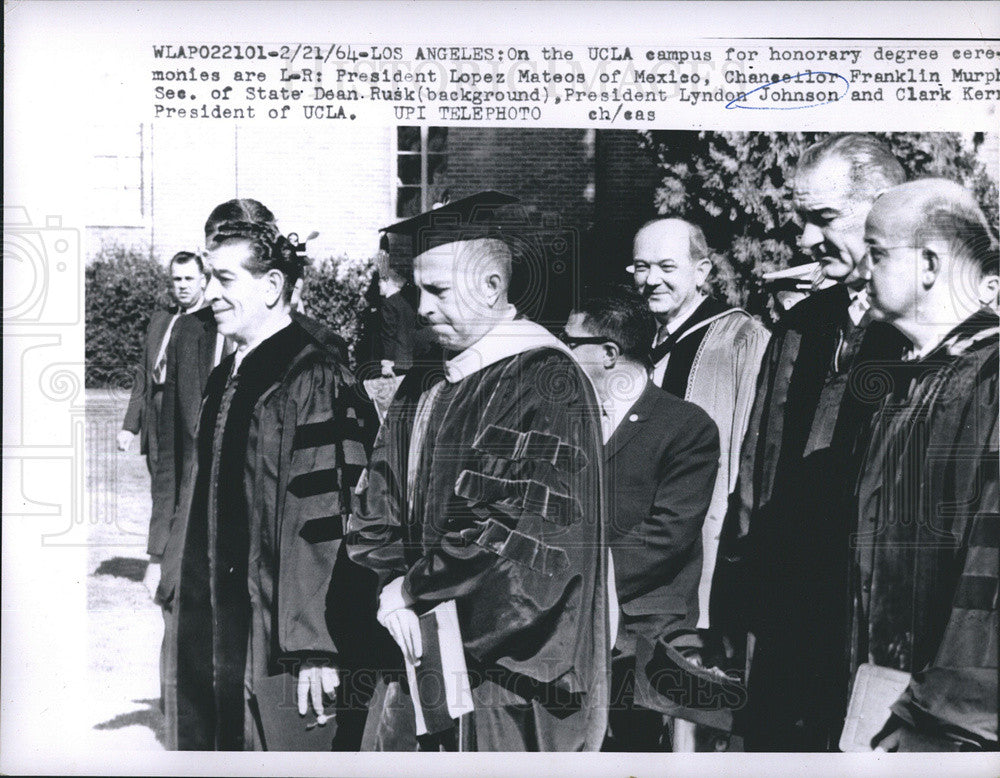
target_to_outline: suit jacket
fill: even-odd
[[[153,390],[152,375],[156,360],[168,326],[174,312],[160,309],[152,313],[145,337],[142,361],[136,368],[135,380],[123,423],[122,429],[140,435],[140,452],[151,456],[154,461],[157,454],[155,443],[155,434],[157,430],[157,415],[153,403]],[[154,444],[151,452],[151,439]]]
[[[216,322],[209,306],[180,317],[173,328],[167,350],[167,369],[158,428],[159,452],[153,476],[153,506],[149,532],[147,551],[154,558],[161,558],[167,546],[172,517],[177,503],[181,481],[185,471],[193,462],[201,400],[208,377],[213,368],[217,337]],[[177,526],[179,531],[184,532],[184,527]]]
[[[417,313],[419,291],[411,284],[407,284],[402,290],[382,300],[380,329],[382,352],[381,359],[393,361],[396,372],[401,373],[410,369],[416,361],[421,361],[433,347],[430,328],[422,325]]]
[[[702,526],[708,510],[719,466],[720,446],[717,426],[703,409],[657,388],[651,381],[605,445],[605,476],[608,518],[608,541],[613,555],[618,598],[622,615],[616,647],[624,654],[634,653],[637,636],[651,640],[682,630],[693,631],[698,621],[698,586],[702,568]]]

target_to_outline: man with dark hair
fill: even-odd
[[[631,289],[617,289],[585,299],[570,315],[562,337],[595,385],[604,415],[605,492],[607,503],[607,534],[613,557],[618,600],[622,613],[612,655],[612,686],[609,709],[610,736],[604,750],[629,751],[669,751],[661,704],[655,710],[643,705],[639,699],[649,688],[644,661],[637,666],[637,656],[650,657],[652,644],[662,638],[679,652],[697,646],[698,584],[701,573],[701,531],[718,468],[719,448],[717,427],[701,408],[659,389],[647,376],[648,345],[655,333],[655,321],[643,297]],[[681,707],[668,702],[665,710],[676,713]]]
[[[903,169],[879,141],[867,135],[833,135],[805,150],[798,164],[793,187],[794,203],[804,225],[799,243],[835,284],[810,295],[783,316],[768,347],[740,461],[739,488],[726,522],[716,583],[718,600],[732,623],[751,628],[754,644],[744,722],[748,751],[821,751],[835,748],[846,707],[845,628],[849,520],[848,493],[856,473],[856,438],[872,408],[847,388],[857,365],[898,358],[902,344],[899,335],[884,325],[871,325],[865,313],[864,220],[877,193],[903,180]]]
[[[201,406],[194,459],[182,482],[165,557],[178,560],[174,597],[177,626],[177,746],[186,750],[358,750],[365,711],[354,697],[353,679],[342,673],[350,646],[365,640],[365,623],[350,618],[374,597],[374,575],[349,563],[341,543],[356,481],[366,463],[374,425],[370,406],[356,388],[333,343],[321,331],[292,316],[291,306],[306,259],[278,229],[272,213],[254,200],[232,200],[216,208],[205,227],[211,277],[206,292],[219,333],[231,338],[238,347],[210,373]],[[334,702],[337,727],[327,727],[327,702]],[[301,718],[310,709],[317,715],[311,722]]]
[[[492,191],[453,202],[388,228],[395,239],[412,239],[413,277],[421,292],[419,309],[449,357],[442,367],[410,370],[398,389],[374,447],[362,509],[352,516],[349,555],[379,576],[379,620],[394,638],[413,672],[438,655],[425,643],[421,615],[439,606],[455,608],[474,710],[461,717],[460,738],[447,711],[433,711],[443,726],[426,727],[429,740],[418,741],[413,695],[395,676],[386,676],[372,701],[364,748],[372,750],[410,750],[459,746],[484,751],[557,751],[598,750],[606,732],[609,636],[607,551],[604,538],[600,422],[592,387],[566,347],[544,328],[518,316],[507,297],[513,263],[502,220],[491,215],[515,199]],[[439,685],[417,699],[421,709],[441,700]]]
[[[949,180],[927,179],[892,188],[875,202],[866,224],[872,312],[904,334],[911,345],[903,363],[892,371],[876,365],[874,376],[861,376],[864,386],[885,390],[876,412],[858,485],[857,524],[853,575],[852,671],[864,663],[912,674],[905,691],[891,706],[891,717],[870,745],[887,751],[997,750],[998,558],[1000,507],[998,492],[998,340],[1000,319],[978,299],[981,281],[997,271],[998,248],[990,226],[971,193]]]
[[[702,529],[703,564],[699,585],[698,627],[705,644],[705,660],[711,665],[728,664],[737,658],[726,644],[710,609],[712,584],[721,529],[730,495],[735,487],[739,453],[754,397],[755,383],[769,335],[765,327],[745,311],[712,294],[710,281],[715,270],[712,255],[702,230],[691,223],[674,217],[650,221],[634,237],[632,274],[635,285],[645,297],[659,327],[651,348],[652,380],[658,386],[704,409],[717,425],[720,438],[720,461],[709,508]],[[694,750],[695,728],[683,723],[673,730],[676,750]],[[700,723],[719,728],[729,728],[732,718],[721,710],[708,719],[698,715]]]

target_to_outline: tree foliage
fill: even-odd
[[[717,291],[734,303],[743,305],[754,314],[766,314],[767,302],[759,280],[762,273],[803,261],[796,253],[796,239],[800,231],[791,201],[791,184],[798,158],[807,146],[824,136],[820,133],[796,133],[649,131],[643,134],[642,144],[654,157],[663,177],[655,193],[655,207],[660,215],[684,218],[701,225],[717,257]],[[997,224],[997,187],[975,153],[981,134],[968,139],[956,133],[876,133],[899,159],[910,179],[939,175],[959,182],[975,191],[992,224]]]
[[[168,274],[160,262],[149,254],[115,244],[104,245],[85,270],[85,350],[87,387],[116,386],[128,388],[133,380],[135,367],[142,359],[144,336],[153,310],[167,304]]]
[[[353,260],[344,255],[315,262],[305,272],[302,298],[306,314],[330,327],[348,342],[352,356],[360,335],[361,315],[367,305],[364,295],[371,281],[374,267],[373,259]]]

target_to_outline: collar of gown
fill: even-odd
[[[448,382],[456,383],[481,370],[504,359],[541,347],[551,347],[572,355],[572,351],[542,326],[523,318],[515,318],[517,311],[512,307],[508,315],[500,321],[477,342],[451,359],[445,362],[445,377]]]
[[[252,343],[248,343],[234,352],[234,359],[233,374],[236,374],[245,358],[258,346],[266,340],[292,323],[290,316],[284,316],[276,319],[268,323],[257,336]]]

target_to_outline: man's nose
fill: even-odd
[[[435,310],[434,301],[433,297],[423,290],[421,290],[418,306],[418,315],[428,320],[430,314]]]
[[[205,298],[210,301],[218,298],[220,289],[220,286],[217,280],[212,276],[207,283],[204,294]]]
[[[658,265],[652,264],[648,270],[645,283],[649,286],[657,286],[665,280],[665,273]]]
[[[811,223],[807,223],[804,228],[799,238],[799,246],[802,248],[810,248],[823,242],[824,238],[821,230],[815,225]]]

